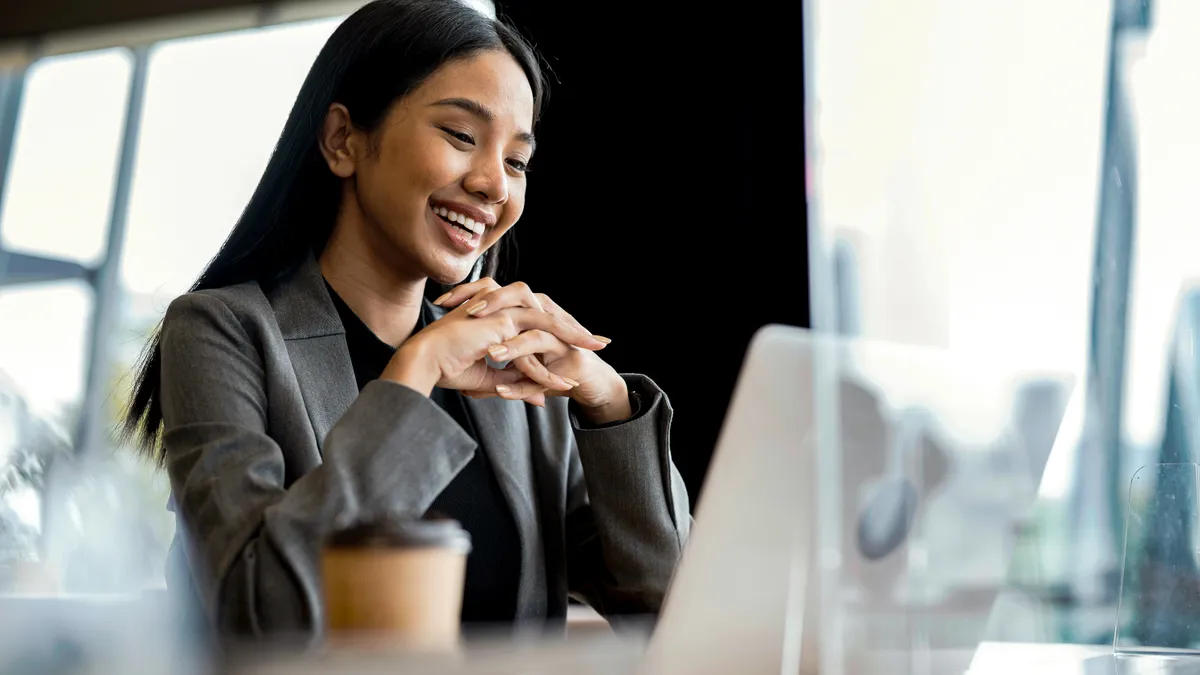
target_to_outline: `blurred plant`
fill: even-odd
[[[23,522],[19,515],[5,503],[0,502],[0,563],[9,561],[30,559],[38,547],[39,531]]]
[[[61,428],[32,413],[13,380],[0,370],[0,561],[34,557],[38,549],[38,531],[23,520],[9,502],[10,495],[24,491],[31,491],[41,499],[44,494],[48,474],[55,462],[70,458],[71,443]]]
[[[69,592],[124,592],[162,584],[165,555],[174,533],[174,516],[165,509],[170,490],[166,475],[121,444],[115,433],[107,434],[105,446],[75,450],[70,434],[79,424],[79,403],[67,404],[48,416],[34,415],[14,380],[0,371],[0,572],[5,562],[47,557],[61,562],[64,589]],[[107,394],[104,403],[104,422],[111,432],[117,429],[130,397],[129,366],[135,354],[132,349],[123,349],[110,360]],[[141,345],[157,320],[156,316],[137,319],[124,318],[127,346]]]
[[[39,492],[44,488],[47,473],[52,463],[61,457],[69,456],[71,444],[64,434],[54,428],[43,420],[35,417],[27,417],[24,422],[26,429],[26,439],[9,453],[6,463],[0,473],[0,500],[9,492],[24,488],[30,488]]]

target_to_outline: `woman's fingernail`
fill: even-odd
[[[578,387],[580,383],[569,378],[563,377],[559,376],[564,382],[572,387]]]
[[[507,385],[502,384],[498,384],[495,388],[496,392],[502,395],[511,393],[511,388]]]
[[[498,359],[502,357],[509,352],[509,348],[504,345],[495,345],[487,349],[488,352],[493,358]]]
[[[473,316],[483,310],[488,305],[487,301],[481,301],[476,303],[466,310],[466,313]]]
[[[593,335],[592,338],[602,343],[607,344],[611,343],[612,341],[611,339],[600,335]]]
[[[447,300],[452,296],[453,292],[447,292],[439,297],[435,300],[434,300],[433,304],[440,305]]]

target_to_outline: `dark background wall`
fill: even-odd
[[[808,326],[809,316],[802,93],[801,3],[730,3],[704,11],[702,3],[600,3],[499,0],[498,8],[533,40],[553,71],[550,100],[539,129],[526,214],[516,229],[519,254],[517,276],[549,294],[595,332],[614,338],[604,356],[621,370],[647,373],[669,393],[676,411],[673,433],[673,456],[694,496],[701,485],[747,343],[756,329],[769,322]]]

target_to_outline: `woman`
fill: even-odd
[[[127,424],[167,468],[181,532],[171,557],[179,563],[171,584],[194,588],[210,622],[224,635],[315,634],[324,621],[317,559],[323,536],[350,523],[386,516],[418,517],[433,509],[460,520],[473,537],[463,608],[464,622],[564,622],[568,594],[577,594],[607,616],[657,611],[691,523],[687,495],[669,456],[670,405],[655,384],[643,376],[620,376],[596,354],[606,345],[547,297],[518,284],[500,287],[488,277],[453,288],[430,304],[424,290],[459,283],[477,269],[496,271],[500,245],[522,213],[543,83],[536,57],[515,31],[453,0],[376,0],[349,17],[333,34],[310,70],[259,185],[231,235],[190,292],[173,302],[142,363]],[[513,367],[488,367],[487,356]]]

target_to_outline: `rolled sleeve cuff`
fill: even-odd
[[[595,431],[618,428],[629,425],[634,425],[648,417],[647,413],[657,406],[663,394],[660,389],[644,376],[633,374],[622,374],[621,377],[625,380],[629,394],[629,400],[632,413],[628,418],[600,424],[590,423],[574,401],[569,404],[570,417],[573,428],[577,433],[581,431]]]

